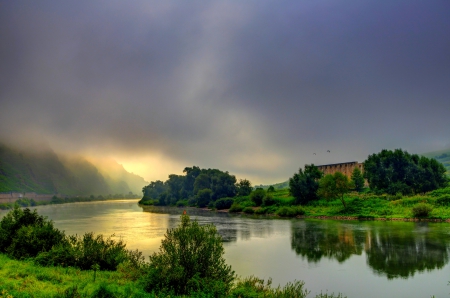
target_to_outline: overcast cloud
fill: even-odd
[[[364,160],[370,154],[386,149],[402,148],[414,154],[450,148],[450,4],[449,0],[417,1],[360,1],[106,1],[0,1],[0,138],[5,141],[42,138],[56,151],[113,157],[127,168],[149,180],[166,179],[169,173],[180,173],[185,166],[225,169],[239,178],[249,178],[254,184],[284,181],[306,163],[321,164]]]

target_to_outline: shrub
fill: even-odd
[[[432,209],[433,209],[431,205],[424,203],[419,203],[414,206],[413,205],[412,212],[414,217],[426,217],[431,213]]]
[[[47,252],[42,252],[36,257],[35,262],[40,265],[49,266],[53,265],[77,267],[83,270],[90,270],[94,265],[98,265],[100,270],[116,270],[121,263],[127,262],[138,268],[143,265],[143,260],[142,253],[137,251],[130,251],[125,249],[126,244],[121,241],[113,241],[110,237],[106,238],[101,234],[96,236],[92,233],[87,233],[82,237],[72,236],[68,236],[65,241],[53,247]]]
[[[260,215],[268,213],[268,208],[262,207],[260,208],[259,208],[255,210],[254,209],[254,213]]]
[[[257,205],[255,206],[259,206],[262,204],[263,200],[264,196],[265,198],[265,193],[264,189],[260,188],[255,189],[250,195],[250,199]]]
[[[234,202],[231,206],[229,210],[229,212],[234,213],[240,212],[245,208],[242,206],[238,203]]]
[[[173,293],[177,295],[190,295],[202,291],[206,291],[212,294],[212,296],[222,296],[229,292],[233,283],[235,276],[230,266],[225,264],[225,260],[223,256],[224,252],[222,240],[214,225],[210,225],[200,226],[196,220],[191,221],[188,215],[181,215],[181,224],[176,228],[168,230],[161,244],[160,251],[150,256],[150,262],[147,266],[141,281],[146,291],[151,292],[151,291]]]
[[[310,293],[304,288],[304,281],[296,281],[287,283],[282,289],[279,285],[277,288],[271,288],[272,280],[269,278],[267,282],[254,276],[250,276],[243,279],[238,280],[235,287],[230,294],[231,297],[285,297],[300,298],[304,298]]]
[[[254,214],[255,212],[253,208],[251,207],[245,207],[243,210],[244,213],[249,214]]]
[[[51,250],[51,248],[64,240],[64,233],[53,227],[53,222],[42,216],[38,215],[36,209],[32,212],[27,208],[23,209],[16,207],[6,215],[3,218],[0,222],[0,252],[6,253],[12,257],[17,259],[35,257],[39,252]]]
[[[442,195],[440,196],[436,199],[435,204],[439,206],[449,206],[450,204],[450,195]]]
[[[271,206],[275,204],[276,202],[273,197],[273,195],[268,193],[268,194],[265,195],[263,199],[262,206]]]
[[[188,206],[188,200],[180,200],[176,202],[176,206],[179,207],[183,207]]]
[[[215,206],[217,210],[230,209],[233,203],[234,202],[232,198],[220,198],[222,199],[218,199],[215,203]]]
[[[281,217],[293,217],[299,215],[304,215],[305,213],[304,209],[300,207],[291,207],[283,206],[276,211],[276,215],[280,216]]]

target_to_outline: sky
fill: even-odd
[[[285,181],[306,164],[324,164],[364,160],[371,154],[387,149],[401,148],[411,153],[422,153],[450,148],[450,0],[436,0],[367,0],[205,1],[115,1],[111,0],[99,1],[14,1],[0,0],[0,141],[32,148],[35,141],[43,142],[58,152],[113,158],[128,170],[144,177],[147,181],[166,180],[169,174],[181,174],[185,167],[217,168],[256,184],[269,184]]]

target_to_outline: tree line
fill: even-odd
[[[195,205],[199,207],[205,207],[221,198],[233,197],[237,195],[249,195],[252,190],[251,182],[246,179],[241,179],[238,183],[235,176],[217,169],[201,169],[197,166],[187,167],[183,170],[184,175],[171,174],[168,179],[164,182],[160,180],[153,181],[142,189],[143,193],[143,197],[142,201],[153,201],[154,204],[163,206],[168,205],[174,205],[180,201],[185,201],[189,205]]]
[[[366,179],[369,186],[370,190],[377,194],[387,193],[393,195],[408,195],[424,193],[447,186],[448,180],[445,167],[435,159],[408,153],[400,149],[392,150],[383,150],[379,153],[369,155],[363,164],[364,168],[364,174],[357,168],[355,168],[350,179],[339,171],[332,174],[325,175],[313,164],[305,166],[304,170],[300,168],[298,173],[295,173],[289,180],[289,189],[291,194],[295,199],[295,204],[306,204],[311,201],[321,198],[330,199],[339,199],[346,208],[344,195],[352,189],[359,191],[363,189]]]

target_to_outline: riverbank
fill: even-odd
[[[0,203],[0,210],[8,210],[12,209],[17,205],[20,207],[32,207],[49,205],[56,204],[61,204],[81,202],[109,201],[122,200],[133,200],[140,199],[137,197],[104,197],[100,196],[96,197],[92,196],[88,197],[80,197],[60,198],[55,196],[51,200],[47,201],[36,201],[32,199],[24,198],[19,199],[14,202],[8,203]]]

